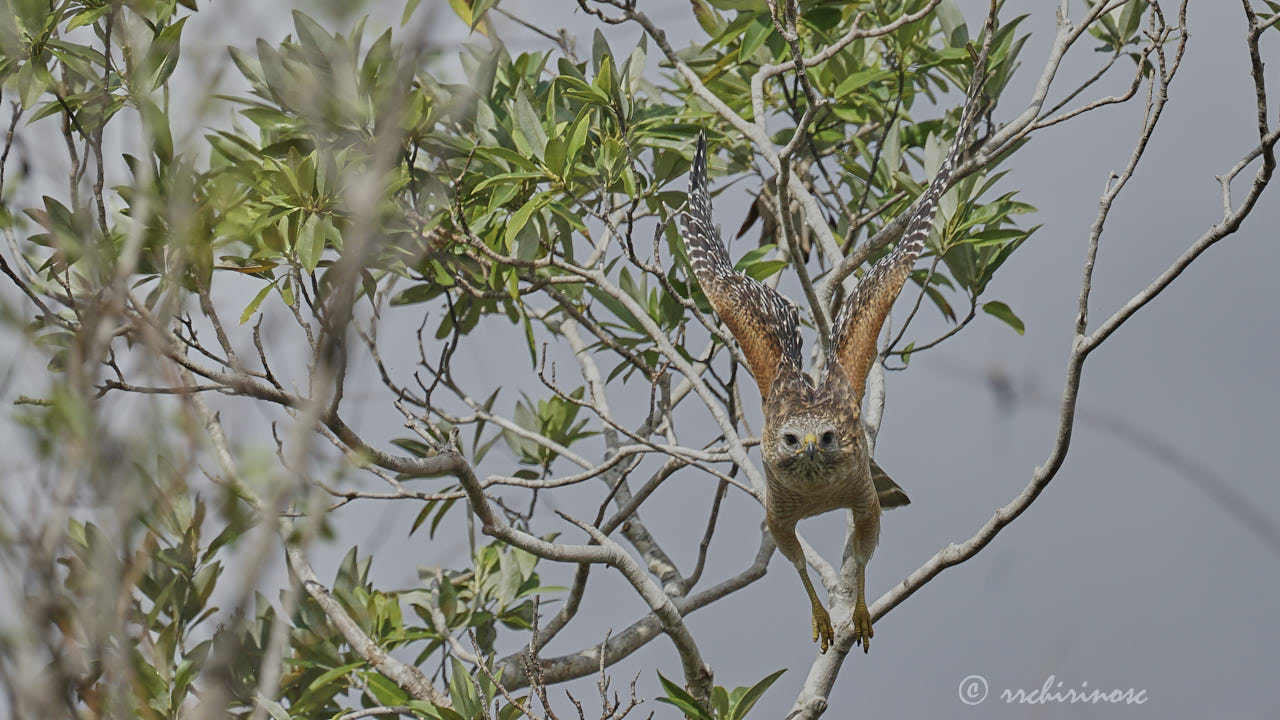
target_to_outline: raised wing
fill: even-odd
[[[931,228],[939,199],[946,190],[965,141],[976,117],[982,70],[980,66],[970,91],[955,138],[936,175],[926,190],[908,211],[911,215],[896,247],[877,262],[861,279],[842,307],[832,327],[831,351],[846,374],[859,400],[864,394],[867,373],[876,355],[876,341],[885,318],[897,297],[924,245]]]
[[[727,325],[742,349],[763,398],[767,399],[779,368],[786,366],[801,369],[801,349],[798,312],[794,304],[768,286],[735,270],[712,222],[711,205],[707,184],[706,143],[704,133],[698,136],[690,177],[687,206],[682,218],[683,237],[691,266],[699,284],[722,321]]]

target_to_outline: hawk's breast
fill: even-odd
[[[856,511],[867,508],[874,499],[875,491],[865,458],[849,457],[847,461],[835,466],[799,463],[787,468],[777,468],[769,477],[770,503],[778,514],[794,515],[797,519],[823,513],[840,508],[850,508]]]

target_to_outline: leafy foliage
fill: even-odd
[[[659,674],[660,682],[667,695],[657,700],[677,707],[689,718],[697,720],[743,720],[760,698],[787,669],[783,668],[765,677],[750,687],[744,686],[736,687],[731,692],[722,686],[716,686],[712,691],[709,709],[677,684]]]

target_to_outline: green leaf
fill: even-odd
[[[536,366],[538,361],[537,354],[537,346],[532,324],[527,313],[521,303],[519,314],[527,345],[530,355],[532,364]],[[514,272],[511,277],[515,278]]]
[[[337,572],[332,589],[334,594],[342,598],[349,597],[360,582],[358,568],[358,547],[352,547],[344,557]]]
[[[73,518],[68,521],[68,535],[72,541],[82,547],[88,547],[88,542],[86,538],[85,524]]]
[[[516,95],[514,112],[516,127],[530,145],[530,149],[539,160],[543,159],[548,138],[540,120],[528,99],[522,94]]]
[[[521,698],[516,698],[517,704],[508,704],[501,708],[498,713],[498,720],[518,720],[529,716],[523,710],[522,705],[528,705],[528,696]]]
[[[716,717],[723,720],[729,717],[729,696],[724,687],[716,685],[712,690],[710,701]]]
[[[152,82],[153,89],[158,89],[165,84],[175,69],[180,56],[180,44],[181,34],[186,21],[189,16],[180,19],[160,32],[154,41],[148,55],[161,54],[163,59],[159,61],[157,70]],[[155,58],[149,58],[153,63]]]
[[[902,151],[900,133],[901,123],[894,122],[886,134],[883,142],[882,157],[882,166],[887,172],[890,177],[901,166]]]
[[[734,265],[735,270],[743,271],[751,265],[762,261],[770,254],[775,251],[777,246],[774,244],[765,244],[752,249],[743,255]]]
[[[658,676],[664,689],[667,693],[667,697],[656,699],[660,702],[664,702],[676,706],[689,718],[693,720],[714,720],[710,714],[705,710],[697,700],[680,686],[667,679],[659,671]]]
[[[766,0],[709,0],[711,5],[722,10],[733,10],[763,12],[767,12]]]
[[[402,14],[401,23],[402,26],[407,24],[410,18],[420,3],[421,0],[408,0],[408,1]]]
[[[510,163],[517,168],[526,171],[535,172],[540,176],[537,165],[526,157],[508,148],[494,146],[476,147],[475,153],[477,157],[486,159],[500,165],[504,162]]]
[[[347,664],[339,667],[333,668],[319,676],[308,685],[308,690],[313,691],[325,686],[337,679],[346,675],[353,670],[367,664],[363,661],[360,661]]]
[[[1119,25],[1121,39],[1126,41],[1130,39],[1140,26],[1143,15],[1147,8],[1147,0],[1130,0],[1125,6],[1121,15]]]
[[[472,192],[477,193],[490,187],[497,185],[510,185],[517,188],[525,181],[530,180],[539,180],[546,177],[545,173],[541,171],[515,171],[490,176],[475,187]]]
[[[929,133],[925,141],[924,164],[925,173],[927,177],[932,178],[936,175],[943,158],[943,149],[940,141],[936,133]],[[950,211],[954,212],[954,202]]]
[[[274,283],[269,283],[262,288],[245,308],[240,317],[239,323],[243,325],[251,318],[265,298],[269,295],[270,291],[275,287]]]
[[[622,71],[622,76],[627,82],[625,89],[631,97],[637,96],[645,67],[646,55],[644,47],[645,36],[641,35],[641,44],[638,44],[624,65]]]
[[[481,712],[483,707],[469,673],[459,660],[455,657],[450,657],[452,670],[449,684],[450,696],[457,711],[465,717],[470,718]]]
[[[1025,328],[1023,321],[1015,315],[1011,309],[1004,303],[999,301],[991,301],[983,304],[983,310],[989,314],[994,316],[1002,320],[1009,325],[1020,335],[1024,334]]]
[[[592,54],[592,59],[593,71],[599,75],[602,65],[603,59],[614,57],[606,39],[598,28],[593,31]]]
[[[565,139],[561,136],[556,136],[548,140],[545,151],[545,164],[556,176],[561,177],[565,176],[566,172],[566,152]]]
[[[438,706],[428,702],[416,700],[409,700],[403,703],[421,715],[434,720],[469,720],[451,708]]]
[[[484,16],[489,9],[497,4],[497,0],[471,0],[472,6],[471,5],[472,19],[470,26],[473,31],[484,18]]]
[[[840,82],[833,94],[836,99],[849,94],[873,82],[892,76],[894,72],[887,70],[869,69],[853,73]]]
[[[504,234],[504,246],[509,253],[514,246],[514,241],[534,213],[544,205],[547,199],[548,193],[544,192],[534,196],[512,214],[507,222]]]
[[[34,106],[44,91],[46,83],[42,73],[36,73],[36,64],[32,62],[26,62],[18,71],[16,78],[18,93],[22,108],[26,110]]]
[[[750,63],[757,50],[762,46],[774,30],[772,22],[767,13],[762,13],[747,27],[739,52],[739,63]]]
[[[448,0],[451,7],[460,19],[469,26],[471,26],[472,18],[472,14],[469,3],[465,0]]]
[[[317,22],[309,16],[299,10],[293,10],[292,16],[298,41],[305,47],[314,49],[327,56],[335,55],[338,47],[333,37]]]
[[[470,720],[451,708],[443,707],[436,707],[435,712],[441,720]]]
[[[925,287],[925,292],[938,309],[941,314],[948,320],[953,323],[957,320],[955,313],[947,299],[937,288],[931,284]],[[942,278],[941,274],[934,277],[937,278]]]
[[[64,31],[68,32],[78,27],[93,24],[110,10],[112,6],[105,4],[97,8],[86,10],[75,15],[67,25]]]
[[[783,668],[762,679],[745,692],[732,706],[727,720],[740,720],[745,717],[759,699],[787,669]]]
[[[762,281],[781,271],[788,263],[782,260],[761,260],[744,267],[743,272],[750,277],[758,281]]]
[[[502,608],[510,605],[515,598],[522,581],[521,570],[518,563],[508,555],[501,563],[499,568],[497,590],[497,598]]]
[[[140,114],[144,119],[144,128],[150,133],[153,151],[161,160],[167,163],[173,159],[173,142],[168,117],[157,104],[145,97],[138,97],[137,102],[137,108]]]
[[[429,539],[433,539],[439,526],[450,508],[458,501],[454,498],[445,501],[436,514],[429,529]],[[495,436],[494,441],[498,438]]]
[[[955,0],[944,0],[934,9],[949,47],[954,48],[962,47],[970,40],[967,26]]]
[[[587,285],[586,291],[625,324],[637,332],[643,332],[643,327],[635,316],[617,299],[592,285]]]
[[[296,246],[296,252],[298,260],[307,272],[314,272],[318,264],[324,248],[325,240],[325,233],[321,231],[319,215],[309,214],[299,230]]]
[[[446,622],[450,622],[457,611],[457,594],[454,584],[446,577],[441,577],[439,584],[439,594],[440,600],[439,607],[445,618]]]
[[[251,56],[242,49],[230,47],[228,51],[234,63],[242,74],[254,87],[265,87],[267,83],[264,75],[262,66],[258,59]]]
[[[538,251],[542,248],[538,224],[527,224],[516,236],[513,247],[517,259],[523,262],[531,261],[537,257]]]
[[[437,296],[441,289],[431,283],[424,283],[407,288],[397,293],[391,298],[390,303],[393,306],[400,306],[414,304],[424,302]]]
[[[365,679],[371,693],[380,704],[390,706],[403,704],[409,697],[407,693],[392,681],[379,673],[370,672],[365,675]]]
[[[1025,237],[1029,231],[1019,228],[1003,228],[983,231],[969,234],[959,242],[972,245],[976,248],[980,248],[995,245],[1002,245],[1009,241]]]
[[[580,151],[584,148],[590,127],[593,110],[589,107],[584,107],[577,117],[568,134],[568,140],[565,150],[566,161],[563,175],[568,178],[572,173],[574,164]]]
[[[613,102],[617,88],[613,61],[611,57],[607,56],[602,59],[600,69],[593,81],[592,85],[594,94],[602,98],[601,104],[609,105]]]
[[[267,710],[268,714],[275,720],[291,720],[289,713],[281,704],[262,695],[257,695],[256,702]]]

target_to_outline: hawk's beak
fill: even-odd
[[[813,460],[818,450],[817,443],[817,437],[812,433],[804,435],[803,442],[803,448],[807,458],[811,461]]]

